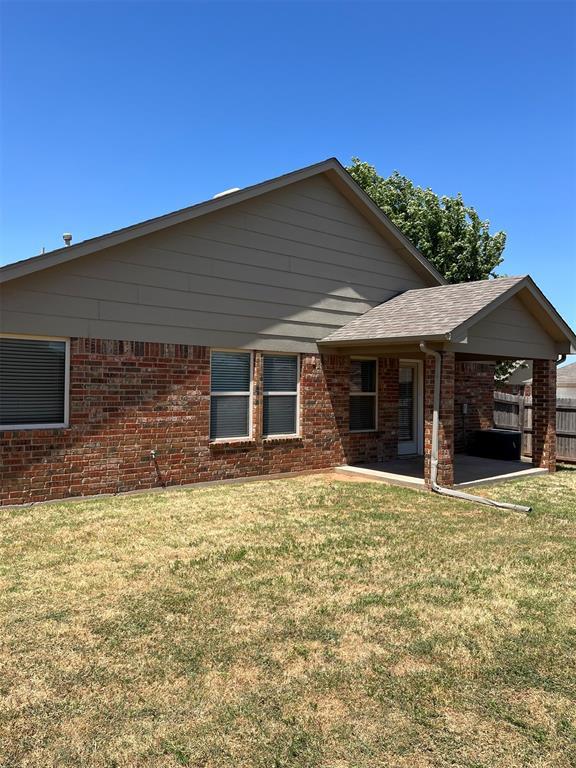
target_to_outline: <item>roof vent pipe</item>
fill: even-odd
[[[216,199],[241,190],[239,189],[241,188],[234,187],[215,194],[212,199]]]
[[[72,234],[70,233],[64,233],[62,236],[65,243],[66,247],[70,247],[72,240]]]
[[[434,390],[433,397],[433,415],[431,457],[431,486],[433,491],[439,494],[474,502],[494,507],[527,513],[531,511],[530,507],[496,501],[483,497],[465,493],[454,489],[437,485],[439,427],[440,392],[442,357],[438,351],[429,347],[424,343],[420,343],[420,349],[424,354],[434,356],[435,360]]]

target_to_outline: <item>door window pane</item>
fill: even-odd
[[[416,406],[414,381],[414,368],[406,366],[400,367],[399,396],[399,439],[402,441],[410,441],[414,439],[415,406]]]

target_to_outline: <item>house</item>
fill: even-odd
[[[9,504],[144,488],[397,460],[398,456],[423,455],[423,481],[431,484],[435,374],[438,370],[438,482],[454,484],[455,449],[464,447],[468,430],[492,426],[493,360],[526,358],[534,361],[534,464],[553,472],[555,465],[554,407],[557,357],[576,349],[576,337],[529,277],[505,278],[451,286],[385,216],[334,158],[142,223],[1,268],[1,395],[0,402],[1,502]]]
[[[564,399],[576,399],[576,362],[558,367],[557,372],[557,380],[556,397]],[[531,396],[532,378],[532,365],[530,361],[524,367],[516,369],[506,380],[504,390],[508,391],[512,390],[514,394],[522,394],[527,396]]]

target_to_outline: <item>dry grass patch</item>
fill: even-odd
[[[119,768],[191,766],[206,768],[375,768],[380,766],[499,768],[552,766],[567,768],[576,762],[576,578],[576,470],[565,470],[555,476],[524,480],[482,491],[535,506],[529,517],[380,484],[324,476],[51,505],[1,512],[3,550],[0,568],[2,630],[0,664],[2,766]]]

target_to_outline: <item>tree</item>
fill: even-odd
[[[354,157],[347,170],[352,177],[446,279],[450,283],[464,282],[496,277],[494,271],[501,262],[507,236],[503,231],[490,235],[489,222],[481,220],[475,209],[465,204],[460,193],[455,197],[439,196],[430,189],[423,189],[396,171],[386,178],[379,175],[373,166]]]
[[[439,196],[430,189],[422,189],[395,170],[387,179],[379,175],[373,166],[354,157],[351,164],[347,169],[351,176],[432,264],[449,283],[465,282],[499,277],[494,271],[503,260],[502,255],[506,241],[506,234],[500,231],[491,236],[489,230],[489,221],[480,219],[475,209],[465,204],[460,193],[455,197]],[[501,361],[496,368],[496,380],[502,381],[519,366],[525,366],[524,361]]]

